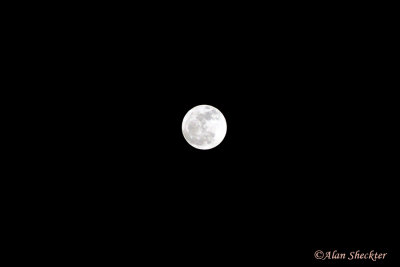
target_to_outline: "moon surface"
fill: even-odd
[[[222,142],[225,137],[227,130],[227,124],[225,118],[221,112],[216,108],[212,106],[208,105],[198,105],[188,111],[183,120],[182,125],[182,132],[187,142],[192,146],[198,149],[205,150],[211,149],[217,146]]]

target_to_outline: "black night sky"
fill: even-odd
[[[318,264],[313,255],[316,250],[337,250],[347,252],[359,249],[387,252],[394,257],[392,228],[395,200],[393,166],[396,162],[393,138],[398,119],[392,119],[398,106],[390,89],[395,88],[390,78],[395,73],[391,67],[389,47],[394,38],[379,25],[391,24],[390,17],[378,21],[358,8],[335,11],[320,7],[271,7],[243,9],[239,6],[200,8],[168,7],[154,6],[146,12],[105,16],[99,15],[99,25],[93,20],[80,30],[79,42],[73,42],[66,51],[70,64],[64,82],[68,108],[62,116],[73,128],[63,127],[63,134],[70,136],[62,142],[71,155],[61,166],[72,178],[64,180],[76,200],[65,204],[77,206],[75,216],[82,218],[91,236],[101,244],[112,242],[125,257],[133,251],[147,258],[150,262],[181,263],[188,267],[198,263],[252,266],[268,264],[272,262]],[[181,131],[182,120],[188,110],[200,104],[212,105],[220,110],[227,120],[228,130],[224,141],[214,149],[204,151],[195,149],[186,142]]]

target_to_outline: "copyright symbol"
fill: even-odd
[[[320,250],[318,250],[314,253],[314,257],[317,259],[322,259],[324,255],[324,252]]]

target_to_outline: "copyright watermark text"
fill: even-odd
[[[318,260],[350,260],[348,261],[357,260],[368,260],[375,261],[384,260],[388,253],[384,252],[377,252],[373,250],[369,251],[362,251],[358,250],[345,253],[344,252],[340,252],[336,250],[331,251],[327,251],[317,250],[314,254],[314,258]]]

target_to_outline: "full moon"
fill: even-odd
[[[206,150],[211,149],[219,145],[223,140],[226,134],[227,126],[225,118],[221,112],[216,108],[212,106],[208,105],[200,105],[195,107],[188,111],[183,120],[182,125],[182,129],[183,135],[187,142],[192,146],[198,149]]]

